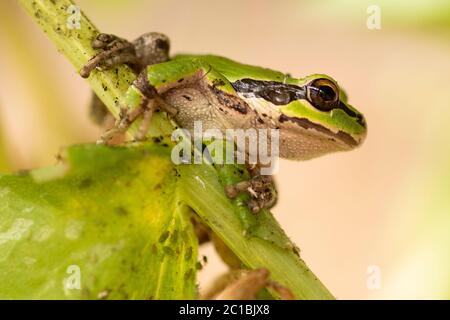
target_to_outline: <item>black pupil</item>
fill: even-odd
[[[334,89],[329,86],[320,86],[319,89],[319,94],[321,98],[325,101],[334,101],[336,97],[336,93],[335,93]]]

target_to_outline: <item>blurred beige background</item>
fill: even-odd
[[[347,91],[351,103],[366,115],[369,131],[366,143],[357,151],[332,155],[302,163],[282,161],[277,176],[280,198],[274,213],[286,231],[301,248],[303,258],[334,295],[340,298],[450,298],[450,80],[450,6],[448,1],[314,1],[235,0],[219,1],[203,0],[97,1],[77,0],[78,3],[100,30],[132,39],[147,31],[160,31],[170,36],[173,52],[215,53],[244,62],[289,72],[298,77],[314,73],[325,73],[334,77]],[[61,146],[95,140],[101,132],[87,119],[89,88],[47,38],[21,10],[14,1],[0,1],[0,170],[7,171],[49,165],[55,162],[54,156]],[[200,276],[201,286],[225,269],[210,246],[201,250],[210,260]],[[367,8],[372,3],[381,7],[381,31],[366,28]],[[380,288],[367,287],[371,265],[380,270]]]

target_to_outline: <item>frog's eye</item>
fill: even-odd
[[[290,93],[282,89],[277,88],[277,89],[270,90],[267,92],[267,96],[272,103],[276,105],[284,105],[288,104],[291,100]]]
[[[339,100],[339,90],[335,83],[330,80],[322,78],[324,79],[317,79],[311,82],[307,87],[307,97],[310,103],[316,108],[322,111],[329,111],[333,109],[336,105]]]

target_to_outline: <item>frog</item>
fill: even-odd
[[[160,110],[169,114],[179,126],[191,130],[196,121],[201,121],[204,130],[212,128],[222,130],[233,128],[246,129],[274,129],[279,131],[279,157],[292,160],[307,160],[338,151],[348,151],[360,146],[365,139],[367,132],[366,117],[349,103],[345,92],[332,77],[325,74],[314,74],[296,78],[287,73],[234,61],[228,58],[211,54],[203,55],[181,54],[170,57],[170,39],[162,33],[149,32],[130,42],[114,35],[99,33],[92,42],[92,48],[101,50],[81,68],[80,75],[87,79],[93,70],[103,71],[126,63],[136,74],[136,78],[128,89],[125,99],[126,105],[121,108],[120,117],[113,128],[105,132],[98,142],[106,143],[116,135],[125,132],[138,118],[142,118],[134,140],[140,141],[145,139],[153,113]],[[265,208],[273,207],[277,199],[275,183],[271,175],[262,175],[258,163],[247,164],[251,179],[225,186],[225,194],[230,198],[236,198],[241,192],[251,195],[247,206],[255,214]],[[101,105],[97,97],[92,105]],[[108,112],[98,112],[94,113],[104,115]]]
[[[107,143],[117,135],[124,134],[136,120],[140,119],[139,127],[134,137],[136,141],[145,140],[153,114],[162,111],[168,114],[179,127],[192,130],[196,121],[201,121],[204,130],[211,129],[270,129],[279,131],[278,155],[282,158],[299,161],[311,159],[331,153],[352,150],[362,145],[367,134],[367,125],[364,115],[350,104],[345,92],[331,76],[324,74],[313,74],[298,78],[286,73],[262,67],[241,63],[225,57],[209,54],[204,55],[182,54],[170,56],[170,40],[165,34],[149,32],[130,42],[114,35],[99,33],[92,42],[92,48],[99,50],[80,70],[80,75],[87,79],[92,72],[101,72],[125,63],[135,72],[136,78],[126,92],[125,103],[114,126],[102,135],[97,143]],[[263,164],[248,162],[247,167],[250,177],[242,181],[224,186],[225,195],[233,200],[244,192],[250,196],[247,205],[252,214],[258,214],[261,210],[273,207],[278,199],[275,183],[271,175],[262,174]],[[259,290],[265,287],[272,288],[282,299],[294,299],[289,289],[270,280],[270,274],[267,269],[261,268],[248,271],[230,283],[221,282],[208,296],[223,299],[253,299]],[[215,239],[202,224],[197,224],[200,243],[213,239],[220,255],[233,271],[239,270],[242,263],[219,239]],[[92,105],[98,123],[103,123],[107,117],[111,117],[100,100],[94,95]]]

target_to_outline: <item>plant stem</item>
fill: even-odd
[[[92,40],[96,37],[99,32],[83,13],[78,6],[74,5],[73,1],[67,0],[60,0],[56,1],[48,0],[17,0],[20,4],[37,23],[57,47],[58,51],[62,53],[72,64],[79,71],[96,52],[91,46]],[[99,72],[94,70],[88,80],[92,88],[100,99],[103,101],[111,113],[117,118],[120,110],[120,106],[124,104],[124,95],[127,89],[135,78],[134,73],[125,64],[111,70]],[[75,25],[71,25],[70,22],[73,18],[79,22],[79,28]],[[71,11],[72,8],[80,11]]]
[[[181,174],[181,196],[194,211],[199,215],[239,258],[246,266],[252,269],[264,267],[270,271],[272,279],[290,289],[297,299],[335,299],[332,295],[295,252],[294,245],[286,235],[272,215],[268,210],[259,211],[258,216],[261,221],[259,224],[263,232],[253,236],[245,236],[242,222],[235,213],[236,209],[223,192],[223,186],[218,182],[216,170],[206,164],[178,166]]]

